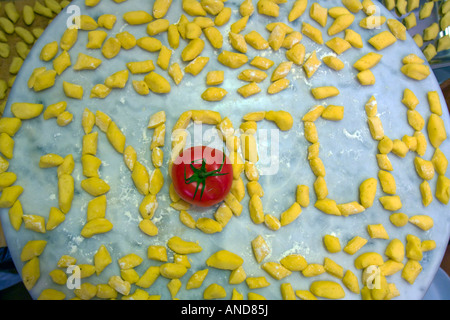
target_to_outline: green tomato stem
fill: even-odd
[[[192,176],[187,179],[186,172],[186,166],[184,172],[184,179],[186,184],[191,184],[189,183],[197,182],[196,189],[194,193],[193,199],[195,199],[197,193],[201,183],[202,187],[200,196],[200,200],[202,198],[206,185],[206,178],[214,176],[219,176],[229,174],[227,173],[220,173],[223,167],[225,160],[225,153],[223,153],[223,160],[219,169],[208,171],[206,169],[206,160],[203,158],[201,158],[202,163],[200,168],[196,168],[193,164],[201,159],[190,161],[190,167],[193,172]]]

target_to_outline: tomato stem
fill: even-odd
[[[190,162],[190,167],[193,173],[188,179],[186,173],[186,168],[185,166],[184,175],[185,183],[188,184],[195,182],[197,183],[193,198],[194,200],[198,190],[201,183],[202,187],[200,196],[200,200],[202,198],[206,185],[206,178],[214,176],[221,176],[229,173],[220,173],[223,167],[225,160],[225,153],[223,153],[223,159],[219,169],[208,171],[206,169],[206,162],[205,158],[201,158],[202,163],[200,168],[196,168],[193,164],[201,159],[193,160]]]

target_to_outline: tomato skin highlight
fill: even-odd
[[[230,191],[233,179],[233,170],[230,159],[220,150],[204,146],[197,146],[186,149],[182,152],[173,163],[172,170],[172,177],[174,188],[180,198],[189,203],[197,206],[204,207],[212,206],[222,201]],[[205,174],[205,183],[198,182],[196,179],[196,171],[200,179]],[[191,169],[193,165],[195,170]],[[201,173],[203,167],[203,173]]]

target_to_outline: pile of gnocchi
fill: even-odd
[[[59,39],[39,43],[33,54],[39,64],[29,64],[21,76],[31,102],[13,94],[0,121],[0,204],[7,237],[18,237],[25,241],[16,260],[26,287],[38,299],[122,299],[126,300],[175,299],[294,300],[341,299],[387,300],[402,296],[399,286],[412,286],[424,270],[422,262],[448,239],[429,239],[429,231],[437,227],[430,209],[439,214],[449,209],[450,179],[446,176],[448,163],[448,115],[437,88],[416,90],[432,77],[430,67],[419,53],[385,57],[386,50],[409,40],[406,27],[396,19],[380,15],[373,0],[346,0],[321,3],[304,0],[225,0],[156,0],[145,10],[126,0],[87,0],[71,2],[82,10],[72,21],[58,15],[58,23],[66,25]],[[173,165],[188,146],[194,126],[213,128],[232,167],[232,187],[219,204],[202,211],[180,196],[174,185]],[[326,167],[335,158],[323,152],[323,145],[333,141],[327,133],[348,118],[361,120],[367,139],[364,144],[373,146],[367,157],[377,168],[373,176],[365,176],[365,172],[352,172],[357,189],[347,193],[355,198],[349,201],[333,193],[338,188]],[[55,130],[52,139],[75,141],[69,153],[47,152],[47,140],[33,147],[38,175],[53,170],[57,191],[47,213],[30,212],[23,200],[28,189],[21,171],[13,171],[18,155],[16,141],[30,140],[36,125]],[[292,197],[284,196],[282,180],[268,180],[260,169],[261,151],[258,133],[268,127],[304,148],[306,158],[286,161],[283,154],[292,154],[280,144],[280,166],[289,167],[292,161],[307,165],[311,179],[304,173],[290,172],[298,182],[290,186]],[[405,118],[385,123],[383,88],[377,78],[386,79],[376,68],[390,63],[398,69],[392,72],[405,86],[393,105],[402,107]],[[421,213],[407,214],[402,211],[405,204],[399,189],[406,187],[393,168],[400,161],[410,160],[418,184],[413,187]],[[51,236],[60,232],[73,247],[87,245],[89,254],[77,256],[77,251],[64,248]],[[399,137],[388,133],[396,121],[403,121],[412,132]],[[269,201],[274,194],[281,196],[283,210],[275,211]],[[122,175],[117,181],[104,172],[111,165]],[[128,242],[136,251],[118,250],[116,243]],[[355,97],[366,96],[363,104],[349,96],[348,86],[355,89]],[[131,219],[112,214],[124,205]],[[304,228],[306,221],[313,224],[316,240]],[[346,235],[327,228],[341,223]],[[390,234],[392,229],[408,233],[404,238]],[[309,244],[304,252],[297,247],[299,240]],[[346,72],[348,77],[340,82],[331,80]],[[448,221],[441,217],[444,222],[439,228],[448,233]],[[387,212],[389,226],[378,216]],[[309,253],[320,254],[322,262],[310,257]],[[108,164],[114,158],[122,160],[118,166]],[[57,248],[58,256],[49,253],[50,247]],[[137,103],[124,107],[128,98]],[[82,283],[71,288],[75,277]],[[252,237],[247,243],[239,241],[243,237]],[[233,88],[228,81],[241,84]],[[126,197],[133,192],[135,201]],[[278,253],[277,245],[285,249]]]
[[[54,0],[37,1],[31,0],[17,1],[3,2],[0,6],[0,57],[2,66],[2,70],[0,74],[0,113],[3,113],[10,90],[28,54],[38,38],[41,36],[45,29],[55,16],[61,12],[66,6],[70,4],[70,0],[64,0],[60,1]]]
[[[449,49],[450,39],[449,35],[441,35],[439,31],[447,29],[449,25],[450,14],[448,14],[450,3],[447,1],[437,4],[432,1],[421,2],[416,0],[411,0],[407,1],[403,0],[395,2],[395,1],[386,0],[384,3],[385,7],[398,17],[411,35],[416,44],[422,51],[427,60],[431,62],[436,58],[437,61]],[[424,27],[420,28],[420,24],[426,25]]]

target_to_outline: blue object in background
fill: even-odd
[[[4,248],[0,248],[0,291],[8,288],[20,282],[21,282],[21,277],[17,272],[8,249],[7,247],[2,247]]]
[[[433,73],[434,73],[436,77],[439,84],[442,84],[445,80],[450,79],[450,66],[444,67],[434,67],[432,66]]]
[[[433,281],[431,285],[423,299],[424,300],[450,300],[450,278],[443,269],[439,268]]]

